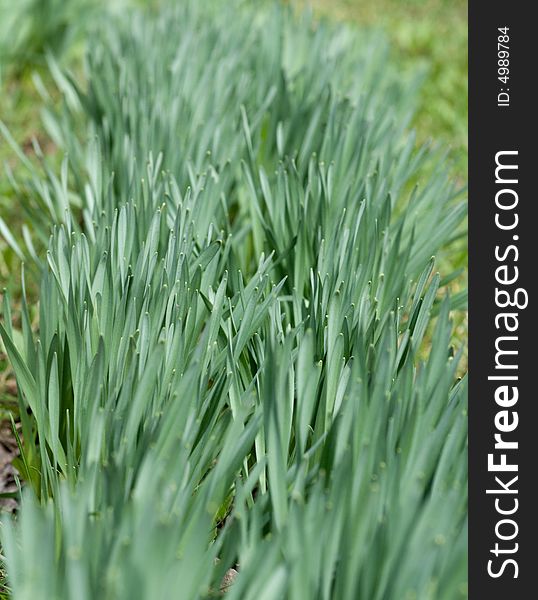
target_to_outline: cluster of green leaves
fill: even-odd
[[[28,178],[11,178],[30,218],[24,245],[8,239],[41,274],[38,334],[33,332],[26,302],[22,302],[21,337],[14,334],[9,297],[5,297],[0,332],[18,381],[22,433],[19,470],[26,483],[18,522],[3,520],[1,536],[14,599],[198,598],[219,595],[224,574],[234,565],[240,573],[225,594],[231,598],[452,599],[466,595],[466,381],[455,377],[460,353],[450,349],[452,299],[440,291],[452,277],[433,274],[433,253],[450,242],[465,211],[437,156],[405,134],[414,101],[414,87],[387,64],[387,46],[376,36],[295,18],[279,5],[255,12],[238,3],[190,2],[150,17],[142,11],[103,21],[89,42],[85,86],[50,62],[51,70],[65,101],[62,110],[43,115],[48,133],[68,154],[59,174],[44,161],[41,172],[27,161]],[[419,357],[432,314],[437,314],[433,343],[426,361]],[[427,165],[429,176],[420,186],[412,186]],[[45,256],[31,240],[49,244]]]

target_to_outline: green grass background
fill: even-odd
[[[431,139],[450,147],[454,175],[464,183],[467,179],[467,99],[468,95],[467,72],[468,59],[467,44],[467,2],[463,0],[313,0],[307,1],[295,0],[291,3],[299,7],[311,6],[317,14],[331,18],[355,23],[362,26],[378,27],[388,35],[393,49],[393,61],[400,65],[402,70],[422,68],[425,73],[419,105],[414,124],[420,141]]]
[[[425,69],[425,77],[415,123],[420,139],[425,140],[431,138],[450,147],[452,151],[451,156],[455,162],[454,173],[462,180],[466,181],[467,124],[467,4],[465,0],[352,0],[291,0],[291,4],[299,8],[310,6],[318,15],[332,19],[351,22],[363,26],[378,27],[389,36],[393,49],[393,58],[404,70],[420,68]],[[38,104],[39,100],[28,72],[3,82],[1,90],[1,118],[9,127],[16,140],[21,143],[27,142],[40,130]],[[4,142],[0,142],[0,158],[2,162],[10,158],[11,152]]]

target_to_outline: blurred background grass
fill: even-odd
[[[403,70],[422,69],[426,72],[415,124],[421,142],[431,138],[450,147],[456,177],[466,182],[467,155],[467,0],[285,0],[300,9],[310,6],[317,15],[358,25],[378,28],[389,37],[393,50],[393,59]],[[2,64],[2,54],[9,55],[13,28],[18,28],[23,38],[19,43],[25,50],[17,68],[3,69],[6,74],[1,86],[1,117],[19,143],[23,144],[40,131],[38,110],[39,102],[29,74],[32,68],[44,69],[44,48],[50,48],[57,53],[73,47],[77,29],[76,19],[90,19],[92,9],[97,10],[100,0],[20,0],[20,6],[27,5],[22,12],[34,15],[33,21],[18,21],[13,15],[21,8],[10,0],[0,0],[0,20],[4,25],[0,27],[0,68]],[[0,142],[0,162],[10,158],[10,151],[4,142]],[[113,0],[121,6],[120,0]]]
[[[309,6],[320,16],[355,23],[362,26],[377,27],[389,37],[393,50],[392,58],[402,70],[424,69],[425,75],[420,97],[420,102],[414,123],[420,141],[432,139],[449,147],[453,174],[464,185],[467,180],[467,68],[468,64],[467,45],[467,0],[307,0],[292,0],[292,5],[302,8]]]

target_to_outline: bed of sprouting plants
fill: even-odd
[[[417,84],[387,61],[387,45],[380,35],[319,22],[272,3],[255,8],[245,3],[202,0],[153,11],[138,9],[94,19],[88,26],[84,75],[70,73],[47,53],[54,91],[35,79],[44,98],[43,123],[49,139],[66,153],[61,165],[51,160],[36,141],[31,160],[1,124],[1,135],[23,167],[5,176],[19,203],[24,228],[19,233],[3,225],[2,234],[25,264],[23,278],[39,279],[39,296],[16,304],[4,293],[1,337],[17,382],[19,407],[13,419],[21,454],[16,460],[21,486],[19,511],[2,521],[0,536],[10,597],[25,600],[188,599],[225,596],[231,599],[453,600],[466,597],[467,469],[466,379],[458,366],[464,348],[452,346],[451,314],[464,306],[465,294],[450,295],[447,288],[457,273],[436,273],[435,255],[459,237],[466,204],[449,177],[443,156],[429,147],[418,147],[408,127],[416,100]]]

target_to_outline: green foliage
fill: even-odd
[[[21,306],[21,337],[15,335],[9,297],[4,298],[1,335],[18,381],[23,443],[19,469],[26,483],[18,522],[3,521],[2,542],[14,599],[200,598],[218,595],[226,569],[238,565],[239,574],[225,595],[231,598],[453,599],[466,596],[466,380],[455,377],[460,354],[450,348],[452,300],[441,290],[432,255],[451,242],[465,211],[438,156],[405,133],[415,99],[415,81],[406,81],[387,61],[387,45],[377,36],[296,18],[278,5],[254,12],[238,3],[192,2],[151,15],[137,11],[101,23],[89,41],[85,86],[48,60],[64,102],[61,111],[47,110],[43,121],[51,138],[69,155],[58,172],[43,157],[40,171],[21,154],[28,178],[12,178],[29,218],[29,234],[17,250],[41,273],[38,333],[33,332],[26,302]],[[432,311],[437,315],[431,350],[426,360],[420,358]],[[33,247],[33,238],[48,244],[46,255]],[[429,179],[412,186],[426,170]],[[16,150],[5,126],[1,132]]]
[[[417,129],[420,140],[434,139],[450,146],[454,175],[465,183],[467,179],[467,62],[467,0],[377,0],[373,2],[365,0],[289,0],[290,4],[299,7],[307,5],[313,7],[317,14],[357,24],[378,27],[388,33],[393,45],[391,59],[403,71],[421,66],[425,73],[420,100],[413,122]]]
[[[0,83],[4,72],[11,69],[20,74],[29,67],[42,64],[47,51],[59,54],[71,45],[85,22],[96,8],[99,0],[19,0],[15,2],[8,0],[0,0]]]

